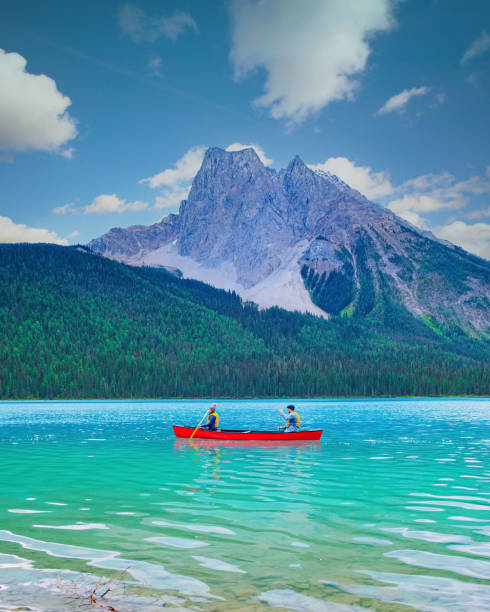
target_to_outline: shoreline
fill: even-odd
[[[0,403],[23,402],[49,402],[56,403],[79,402],[152,402],[156,403],[161,402],[210,402],[214,400],[223,402],[240,401],[292,401],[296,400],[319,401],[380,400],[407,400],[430,399],[488,399],[490,402],[490,395],[402,395],[398,396],[392,395],[362,396],[260,396],[228,397],[210,396],[197,398],[193,397],[138,398],[131,397],[125,398],[30,398],[16,398],[0,399]]]

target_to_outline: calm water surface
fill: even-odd
[[[34,402],[0,403],[0,436],[2,472],[0,499],[0,610],[67,611],[85,609],[80,594],[87,594],[99,582],[125,572],[106,599],[122,612],[167,609],[218,611],[281,609],[285,610],[343,612],[367,610],[489,611],[490,603],[490,403],[487,399],[298,401],[304,427],[325,429],[321,443],[290,443],[282,445],[247,445],[176,441],[170,424],[195,424],[209,403],[196,401],[148,402]],[[232,401],[219,403],[222,427],[276,428],[279,423],[277,410],[285,401]]]

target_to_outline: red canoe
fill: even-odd
[[[263,431],[241,430],[224,430],[210,431],[202,429],[197,429],[194,439],[236,440],[276,441],[274,442],[297,440],[320,440],[323,430],[303,431],[282,433],[278,431]],[[194,430],[194,427],[186,427],[173,425],[174,434],[179,438],[190,438]]]

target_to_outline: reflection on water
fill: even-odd
[[[170,424],[200,421],[205,402],[0,403],[0,437],[3,473],[0,506],[0,610],[20,606],[57,612],[79,609],[66,598],[74,587],[89,592],[97,582],[128,570],[115,586],[108,602],[122,611],[160,609],[166,607],[214,611],[285,609],[318,612],[369,610],[384,612],[412,609],[435,611],[488,610],[490,606],[490,405],[486,400],[299,401],[305,426],[326,430],[321,442],[258,443],[174,439]],[[246,427],[243,415],[254,414],[256,428],[274,429],[279,402],[223,402],[219,414],[229,428]]]

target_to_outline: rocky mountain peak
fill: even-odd
[[[309,170],[308,169],[306,165],[299,155],[294,155],[296,156],[292,159],[287,168],[287,172],[291,173],[295,171],[298,172],[303,172],[307,170]]]
[[[247,148],[237,151],[226,151],[218,147],[211,147],[205,153],[204,158],[199,172],[205,172],[228,171],[232,168],[247,170],[256,170],[263,166],[262,162],[253,148]]]
[[[288,165],[285,171],[284,175],[284,179],[286,183],[292,183],[299,180],[299,181],[312,180],[314,177],[314,173],[304,162],[297,154],[291,161]]]
[[[390,317],[401,308],[433,326],[433,318],[445,325],[456,324],[473,333],[486,330],[490,323],[490,264],[434,239],[385,208],[372,202],[333,175],[311,170],[298,155],[281,172],[265,167],[253,148],[230,152],[214,147],[206,151],[201,167],[195,177],[188,198],[182,202],[178,214],[168,216],[152,226],[113,230],[88,245],[96,252],[135,265],[149,265],[180,269],[184,275],[239,293],[245,299],[254,301],[263,307],[276,306],[323,315]]]
[[[193,181],[188,200],[196,202],[215,197],[219,191],[226,190],[233,184],[237,186],[257,181],[267,170],[253,148],[248,148],[238,151],[229,152],[214,146],[206,151],[202,164]]]

